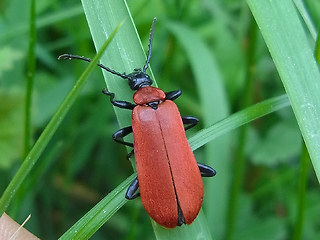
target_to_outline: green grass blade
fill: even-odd
[[[247,163],[247,159],[245,156],[246,147],[247,143],[249,130],[248,125],[239,128],[237,145],[235,149],[232,171],[232,179],[231,183],[227,209],[226,228],[227,230],[225,236],[225,240],[231,240],[233,237],[239,210],[239,203],[241,195],[245,180],[245,176]],[[254,21],[253,17],[250,17],[250,24],[248,30],[248,45],[246,49],[246,63],[245,86],[243,92],[243,97],[240,101],[240,106],[247,107],[251,105],[253,101],[254,86],[255,78],[255,72],[256,62],[255,55],[257,47],[257,34],[258,30],[257,26]]]
[[[274,61],[284,86],[289,98],[303,137],[310,155],[318,180],[320,180],[320,93],[320,77],[319,70],[313,55],[314,52],[309,43],[309,39],[304,29],[294,4],[291,0],[276,1],[268,0],[247,0],[249,6],[257,22]]]
[[[75,101],[86,81],[91,71],[95,68],[98,61],[101,56],[108,45],[115,35],[120,25],[118,25],[109,37],[102,46],[100,50],[81,76],[67,96],[40,136],[20,167],[14,177],[9,184],[3,194],[0,200],[0,216],[6,210],[15,194],[23,181],[29,173],[45,148],[67,113],[70,109],[72,105]]]
[[[320,63],[320,33],[319,35],[320,31],[320,27],[319,29],[316,43],[315,52],[315,56],[318,63]]]
[[[192,149],[195,150],[211,141],[216,138],[225,134],[235,129],[256,119],[291,105],[286,95],[281,96],[277,97],[263,101],[238,112],[233,114],[230,116],[207,128],[200,131],[195,135],[189,139],[189,143]]]
[[[114,42],[110,47],[101,60],[102,63],[110,68],[120,72],[130,72],[135,68],[143,66],[146,58],[140,41],[126,5],[125,1],[109,1],[93,0],[95,1],[82,0],[85,12],[96,49],[100,46],[109,32],[116,23],[125,19],[126,21],[116,38]],[[132,92],[128,86],[127,81],[103,71],[104,76],[107,84],[108,90],[115,93],[117,99],[123,99],[127,101],[132,101]],[[125,111],[115,108],[115,110],[120,126],[126,126],[131,125],[130,121],[131,121],[130,111]],[[169,231],[165,239],[174,239],[176,229],[172,230],[164,229],[160,227],[154,229],[157,239],[162,239],[163,231]],[[183,230],[185,236],[189,236],[192,240],[196,237],[190,229],[187,225]],[[158,233],[158,229],[162,229],[160,234]],[[151,25],[152,19],[150,19],[150,27]]]
[[[24,157],[26,156],[30,149],[31,143],[30,145],[31,135],[31,113],[32,93],[33,87],[34,77],[36,66],[35,50],[36,38],[36,11],[35,13],[36,8],[36,4],[35,0],[31,0],[30,13],[30,18],[29,39],[28,60],[27,64],[26,89],[25,114],[24,149]]]
[[[297,210],[296,221],[294,229],[293,238],[295,240],[303,239],[302,238],[303,228],[305,213],[306,200],[306,196],[307,192],[306,192],[308,177],[309,169],[309,165],[310,159],[305,144],[303,144],[303,148],[301,157],[300,162],[300,167],[299,182],[297,195],[298,199]]]
[[[300,14],[304,20],[305,23],[308,28],[311,35],[314,40],[316,39],[317,35],[316,29],[308,12],[303,1],[301,0],[293,0]]]
[[[97,0],[82,0],[83,6],[93,40],[96,49],[99,49],[107,37],[119,22],[125,21],[122,27],[119,31],[113,43],[108,47],[108,51],[101,57],[101,63],[116,71],[130,73],[133,69],[141,67],[145,64],[146,59],[141,42],[128,9],[125,1]],[[127,80],[122,79],[105,71],[102,71],[105,79],[108,90],[115,93],[115,98],[132,102],[132,90],[129,88]],[[119,124],[121,127],[131,125],[131,113],[118,108],[114,108],[118,119]],[[150,19],[150,28],[151,26],[152,19]]]
[[[210,230],[207,224],[202,224],[207,221],[205,216],[202,210],[201,210],[198,215],[194,222],[190,225],[189,226],[185,225],[176,228],[172,230],[169,230],[164,228],[152,221],[155,232],[156,238],[159,239],[182,239],[186,240],[203,239],[209,240],[212,239],[211,235]]]
[[[123,182],[97,204],[88,212],[76,223],[66,232],[58,240],[77,239],[89,239],[109,218],[120,208],[128,201],[124,197],[127,189],[130,184],[136,176],[136,174],[133,174]]]

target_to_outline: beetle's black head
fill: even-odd
[[[147,86],[151,86],[153,82],[149,75],[147,74],[146,73],[151,56],[152,43],[153,39],[155,23],[156,22],[156,18],[154,18],[153,21],[150,33],[148,54],[146,62],[143,68],[144,69],[133,69],[135,70],[131,73],[127,75],[122,76],[123,78],[127,78],[129,82],[129,85],[132,90],[137,90],[143,87]]]
[[[137,90],[143,87],[152,85],[153,82],[149,75],[144,72],[140,69],[133,69],[135,70],[131,73],[127,75],[127,80],[128,78],[130,88],[133,90]]]

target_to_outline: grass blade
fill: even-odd
[[[199,214],[195,220],[191,225],[184,225],[180,227],[178,227],[172,230],[169,230],[164,228],[152,221],[154,229],[155,229],[155,234],[157,239],[185,239],[183,240],[204,239],[208,240],[212,239],[211,235],[210,230],[207,224],[203,224],[207,221],[205,216],[203,212],[203,210],[200,210]]]
[[[125,1],[109,1],[93,0],[95,1],[82,0],[86,16],[96,49],[100,46],[114,25],[120,21],[127,19],[123,27],[119,32],[114,43],[110,45],[106,54],[102,57],[101,62],[112,69],[121,72],[123,71],[130,72],[135,68],[143,66],[146,58],[140,41],[126,5]],[[129,88],[127,82],[104,71],[103,72],[109,92],[110,91],[116,93],[116,98],[128,101],[132,101],[132,92]],[[159,226],[153,228],[158,239],[175,239],[175,233],[179,229],[169,230]],[[131,119],[130,112],[115,108],[115,110],[120,127],[131,125]],[[182,229],[184,236],[189,236],[191,240],[197,238],[193,233],[199,231],[191,231],[188,225]],[[167,235],[162,233],[168,231]]]
[[[58,240],[77,239],[89,239],[109,218],[120,208],[128,201],[124,198],[126,190],[130,184],[136,176],[136,174],[133,174],[128,178],[116,188],[97,204],[88,212],[76,223],[66,232]]]
[[[118,33],[115,39],[101,59],[101,63],[110,68],[119,72],[131,72],[135,68],[141,67],[145,64],[146,58],[140,40],[125,1],[95,0],[82,0],[83,6],[90,30],[96,50],[99,49],[107,37],[118,23],[125,21],[122,27]],[[111,74],[105,71],[101,71],[103,72],[107,87],[110,92],[114,92],[116,98],[128,101],[132,101],[132,92],[128,85],[127,81]],[[120,127],[131,125],[131,120],[130,111],[124,111],[118,108],[114,108]],[[151,25],[152,18],[150,19],[150,27]]]
[[[286,95],[281,96],[277,97],[263,101],[238,112],[233,114],[230,116],[207,128],[200,131],[195,135],[189,139],[189,143],[192,149],[195,150],[216,138],[225,134],[235,129],[256,119],[286,107],[290,106],[290,103]]]
[[[302,239],[303,228],[305,215],[306,198],[307,190],[306,192],[309,169],[309,165],[310,159],[305,145],[303,143],[303,148],[301,157],[300,162],[299,184],[298,187],[298,195],[297,193],[298,199],[297,210],[295,227],[294,228],[293,239],[296,240]]]
[[[310,155],[318,180],[320,180],[320,108],[320,73],[313,54],[313,50],[310,46],[308,37],[305,32],[299,16],[294,4],[291,0],[276,1],[268,0],[247,0],[249,6],[257,22],[274,61],[290,101],[303,137]]]
[[[31,135],[31,113],[32,93],[33,87],[34,77],[36,66],[35,50],[36,38],[36,11],[35,13],[36,8],[36,4],[35,0],[31,0],[30,13],[30,18],[29,41],[28,58],[27,69],[26,93],[25,110],[25,118],[24,145],[24,157],[26,156],[30,149],[31,143],[30,145]]]
[[[314,40],[316,39],[317,35],[316,29],[308,12],[303,1],[301,0],[293,0],[300,14],[304,20],[305,23],[308,28],[309,31],[311,35]]]
[[[320,33],[319,35],[320,31],[320,27],[319,29],[316,43],[315,52],[315,56],[318,63],[320,63]]]
[[[25,159],[12,180],[11,181],[4,192],[0,200],[0,216],[6,210],[15,194],[19,188],[21,184],[29,173],[54,134],[57,129],[75,101],[86,81],[91,71],[95,68],[98,61],[101,56],[108,45],[115,35],[120,25],[118,25],[109,37],[105,42],[95,57],[81,76],[73,88],[69,93],[55,114],[52,118],[31,150]]]

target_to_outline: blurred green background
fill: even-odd
[[[165,1],[127,0],[128,5],[145,49],[147,49],[150,28],[153,17],[157,18],[151,63],[151,67],[159,87],[166,91],[181,89],[183,94],[176,102],[182,115],[193,115],[200,119],[198,126],[188,132],[188,136],[250,105],[285,93],[284,89],[264,41],[245,1],[233,0]],[[206,193],[203,208],[213,239],[294,239],[297,219],[303,220],[302,239],[320,239],[320,198],[317,180],[308,159],[305,169],[307,174],[303,218],[297,218],[299,188],[300,161],[304,147],[300,132],[291,108],[285,108],[226,135],[195,151],[197,161],[209,164],[218,171],[214,179],[204,179]],[[66,117],[15,197],[7,212],[13,218],[20,223],[31,213],[32,217],[25,227],[42,239],[57,239],[109,192],[133,173],[131,165],[126,159],[126,149],[112,140],[111,136],[119,127],[112,106],[107,97],[100,93],[105,84],[101,71],[97,68],[90,77],[80,96]],[[64,53],[78,54],[92,58],[96,53],[80,1],[67,1],[44,0],[36,2],[37,28],[36,51],[36,68],[32,97],[31,120],[32,144],[37,139],[50,119],[87,65],[78,61],[66,62],[58,61],[57,57]],[[1,0],[0,8],[0,194],[4,191],[24,158],[24,116],[28,45],[30,0]],[[130,201],[93,235],[92,239],[155,239],[150,221],[139,200]],[[305,6],[315,26],[320,26],[320,4],[313,0],[305,0]],[[213,102],[204,106],[200,103],[207,98]],[[200,72],[203,66],[209,72]],[[114,69],[120,72],[124,69]]]

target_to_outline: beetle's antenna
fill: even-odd
[[[81,56],[69,54],[63,54],[58,57],[58,60],[65,59],[70,59],[68,60],[75,59],[80,60],[88,62],[91,62],[92,60],[88,58]],[[124,79],[128,79],[128,76],[124,73],[122,73],[122,74],[105,66],[104,65],[99,63],[99,64],[96,65],[103,69],[107,71]]]
[[[149,61],[150,63],[151,54],[152,44],[154,32],[155,24],[157,20],[156,17],[153,20],[151,29],[150,33],[149,42],[148,48],[149,46],[148,52],[147,59],[145,64],[143,68],[143,72],[145,73],[148,67]]]

